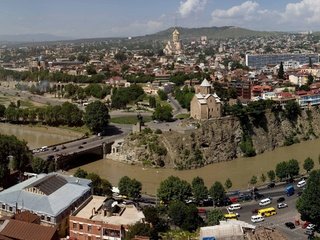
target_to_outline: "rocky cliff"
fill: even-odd
[[[212,163],[223,161],[228,161],[241,156],[245,156],[249,147],[253,155],[272,150],[277,147],[294,144],[298,142],[316,138],[320,135],[320,111],[317,107],[310,110],[305,110],[294,120],[289,121],[285,116],[283,112],[278,112],[266,111],[263,115],[256,119],[248,117],[246,121],[241,121],[236,117],[231,116],[200,122],[198,129],[185,133],[180,133],[173,131],[155,134],[148,131],[144,133],[134,134],[128,137],[124,143],[122,153],[131,155],[130,159],[135,162],[157,166],[174,167],[180,169],[185,169],[199,167]]]

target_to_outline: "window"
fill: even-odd
[[[90,225],[88,225],[88,232],[91,232],[92,230],[92,226]]]
[[[12,212],[12,207],[9,207],[9,211]]]
[[[2,209],[5,209],[5,204],[2,204]]]
[[[41,220],[44,220],[45,218],[45,216],[43,215],[41,215]]]
[[[51,217],[47,217],[47,221],[50,222],[51,221]]]
[[[73,229],[77,229],[77,223],[73,223]]]
[[[79,230],[83,230],[83,225],[81,224],[79,224]]]

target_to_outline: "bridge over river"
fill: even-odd
[[[106,154],[111,153],[111,147],[113,143],[117,140],[122,139],[131,131],[131,126],[122,126],[121,129],[113,125],[109,127],[108,131],[108,136],[93,136],[85,138],[78,139],[71,141],[63,143],[50,146],[46,146],[42,148],[33,150],[34,156],[39,157],[45,160],[51,161],[55,161],[56,170],[63,169],[67,169],[73,166],[81,165],[81,163],[76,161],[81,161],[81,158],[88,156],[88,158],[93,159],[99,159],[103,158]]]

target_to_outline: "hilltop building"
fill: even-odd
[[[178,30],[176,29],[175,29],[172,34],[172,40],[168,42],[163,50],[164,54],[167,55],[178,55],[182,54],[183,50],[182,42],[181,42],[180,38],[180,34]]]
[[[190,106],[191,117],[195,119],[202,120],[213,118],[221,117],[222,113],[222,104],[220,99],[217,95],[216,93],[211,93],[212,86],[211,85],[206,79],[204,79],[201,84],[202,85],[195,86],[195,94],[191,101]]]

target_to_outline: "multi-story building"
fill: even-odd
[[[1,192],[0,193],[0,216],[12,216],[17,212],[27,210],[38,215],[40,218],[40,223],[41,225],[57,227],[60,235],[64,235],[68,226],[68,217],[72,211],[90,197],[91,193],[90,180],[77,178],[55,173],[51,173],[47,174],[40,174],[28,179]]]
[[[291,61],[295,61],[299,63],[300,64],[304,64],[309,63],[309,59],[311,59],[312,63],[318,63],[319,61],[319,55],[317,54],[303,54],[290,53],[286,54],[246,54],[246,66],[253,68],[260,69],[270,64],[274,64],[276,65],[281,63],[282,62]]]
[[[142,211],[137,209],[134,204],[120,204],[113,199],[109,199],[105,197],[93,195],[69,217],[69,234],[71,240],[123,240],[125,237],[129,226],[139,222],[143,222],[145,217]]]

